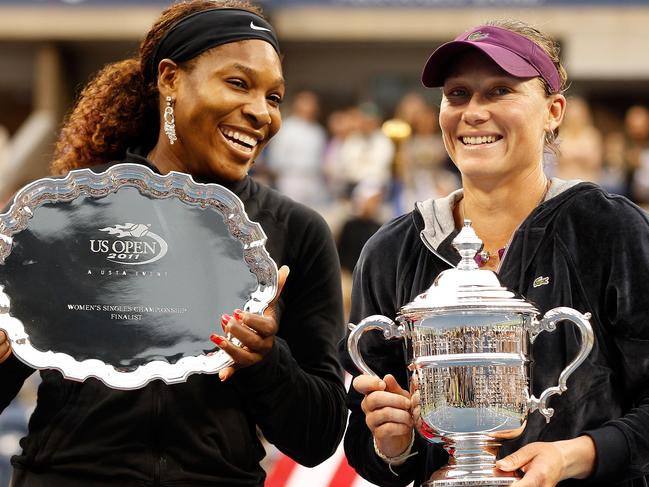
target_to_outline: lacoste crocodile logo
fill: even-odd
[[[480,41],[485,39],[489,37],[489,33],[484,33],[480,31],[475,31],[468,36],[466,40],[471,41]]]
[[[538,276],[533,282],[533,287],[536,288],[544,285],[548,285],[550,281],[549,277]]]

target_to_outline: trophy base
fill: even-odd
[[[496,487],[509,486],[519,479],[514,477],[504,478],[473,477],[471,478],[439,480],[431,480],[423,483],[422,487],[478,487],[476,486],[485,487]]]
[[[465,465],[456,465],[458,464],[445,467],[435,472],[431,478],[422,484],[423,487],[494,487],[509,486],[521,478],[518,473],[510,472],[504,472],[489,466],[483,464]]]

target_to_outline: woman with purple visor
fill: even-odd
[[[649,268],[649,220],[646,213],[629,201],[588,182],[566,181],[546,176],[543,160],[558,150],[556,139],[566,108],[567,75],[559,59],[559,45],[534,28],[519,21],[490,22],[470,30],[434,51],[428,60],[421,75],[424,86],[443,89],[439,120],[446,149],[462,176],[462,188],[441,199],[418,202],[413,211],[388,223],[368,242],[355,269],[351,323],[372,315],[397,316],[401,308],[427,289],[438,274],[461,260],[451,243],[465,219],[470,219],[485,248],[477,255],[478,265],[496,272],[502,285],[523,295],[543,313],[559,305],[591,313],[595,342],[592,352],[570,378],[567,391],[549,401],[555,412],[549,424],[541,414],[529,414],[523,434],[515,440],[504,441],[496,467],[501,471],[523,473],[515,487],[588,486],[649,487],[649,299],[645,290]],[[415,433],[412,414],[414,400],[408,391],[403,343],[366,334],[363,357],[380,378],[359,374],[341,344],[344,365],[355,377],[348,398],[351,415],[344,443],[350,464],[364,477],[380,486],[432,485],[428,479],[449,460],[445,451]],[[553,384],[580,347],[580,337],[575,327],[565,326],[555,332],[540,334],[532,346],[535,361],[529,393],[538,395]]]

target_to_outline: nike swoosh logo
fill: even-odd
[[[250,24],[250,28],[254,30],[258,30],[271,32],[271,30],[267,28],[260,27],[256,25],[255,25],[253,21],[251,21]]]

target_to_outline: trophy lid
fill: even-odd
[[[482,249],[483,243],[472,228],[470,220],[465,219],[463,227],[453,241],[453,245],[462,258],[456,268],[444,271],[438,275],[431,287],[417,297],[411,302],[401,308],[400,315],[423,314],[438,314],[450,312],[477,310],[483,311],[537,313],[536,308],[519,295],[501,286],[496,273],[490,270],[480,269],[475,259],[476,254]]]

